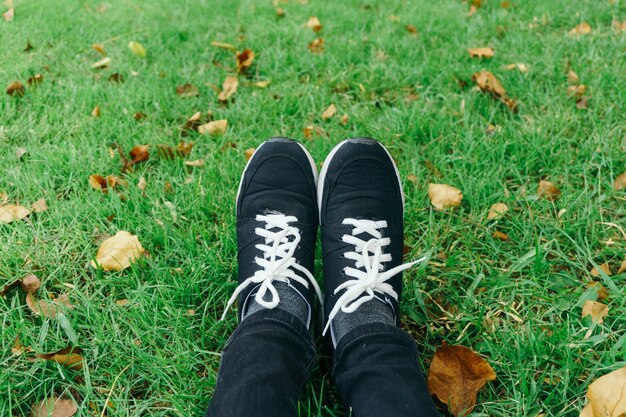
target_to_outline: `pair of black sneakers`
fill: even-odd
[[[316,293],[323,307],[325,333],[330,329],[333,343],[337,343],[331,322],[339,312],[358,314],[358,308],[364,303],[375,298],[390,306],[397,323],[399,315],[398,305],[402,288],[402,271],[415,263],[402,264],[403,248],[403,192],[398,170],[392,158],[383,145],[372,139],[361,138],[345,140],[334,148],[325,160],[318,181],[316,166],[310,154],[300,143],[284,138],[274,138],[263,143],[252,156],[243,173],[237,196],[237,229],[239,272],[239,285],[227,307],[238,297],[240,320],[253,299],[264,308],[276,308],[281,301],[274,283],[283,282],[300,294],[308,304],[308,317],[305,324],[310,327]],[[319,223],[323,255],[325,296],[313,277],[316,238]]]

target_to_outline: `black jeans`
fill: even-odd
[[[308,379],[315,357],[315,348],[310,333],[304,324],[294,316],[279,309],[259,311],[243,320],[229,340],[223,352],[215,392],[205,417],[293,417],[298,415],[297,402]],[[427,390],[418,359],[417,347],[413,339],[397,327],[379,323],[374,323],[355,328],[342,338],[335,351],[332,373],[347,415],[355,417],[438,417],[439,415]]]

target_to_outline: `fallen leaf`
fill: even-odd
[[[198,159],[198,160],[190,161],[186,161],[183,163],[187,166],[198,167],[203,167],[205,163],[206,162],[202,159]]]
[[[225,118],[221,120],[218,120],[207,123],[198,127],[198,132],[203,135],[207,134],[212,136],[223,135],[227,128],[228,122]]]
[[[6,293],[10,291],[12,289],[17,287],[21,285],[21,281],[22,280],[18,279],[5,284],[1,289],[0,287],[0,297],[4,297]]]
[[[116,304],[120,306],[127,306],[129,304],[129,300],[127,299],[119,299],[121,300],[116,300]]]
[[[505,68],[510,71],[516,69],[523,73],[527,73],[529,69],[527,65],[523,63],[514,63],[506,66]]]
[[[38,300],[32,292],[28,292],[26,296],[26,301],[27,305],[31,311],[38,315],[41,315],[48,318],[52,318],[56,317],[63,312],[63,307],[70,309],[74,309],[67,294],[62,294],[58,297],[51,300]]]
[[[0,206],[0,223],[8,224],[14,221],[23,219],[29,215],[30,211],[26,208],[20,205],[8,204],[9,205]]]
[[[141,112],[136,112],[133,117],[136,121],[141,121],[148,117],[147,116],[145,113]]]
[[[42,83],[44,78],[42,74],[37,74],[28,78],[27,83],[27,84],[29,87],[33,86],[37,86],[41,84]]]
[[[626,31],[626,21],[620,22],[622,21],[614,20],[612,22],[612,26],[615,32],[622,32]]]
[[[506,93],[506,92],[503,86],[493,73],[483,70],[473,75],[472,79],[478,86],[482,91],[493,94],[498,98],[503,97]]]
[[[108,81],[120,83],[124,82],[124,75],[120,73],[113,73],[108,77]]]
[[[130,41],[128,45],[128,47],[134,55],[139,56],[137,57],[145,58],[146,56],[146,51],[143,45],[139,43],[134,41]]]
[[[491,206],[488,213],[487,219],[488,221],[501,218],[509,209],[509,208],[506,204],[502,203],[496,203]]]
[[[441,210],[459,206],[463,198],[462,192],[457,188],[444,184],[435,184],[431,183],[428,187],[428,193],[431,203],[436,209]]]
[[[326,120],[332,118],[335,114],[337,110],[336,106],[333,104],[332,104],[325,109],[321,116],[323,120]]]
[[[75,415],[78,410],[78,408],[74,401],[69,399],[63,399],[56,397],[49,397],[34,405],[32,412],[32,417],[70,417]]]
[[[469,10],[467,14],[467,17],[470,17],[476,13],[478,9],[476,6],[472,5],[471,5]]]
[[[621,274],[625,272],[626,272],[626,258],[622,263],[617,273],[617,274]]]
[[[561,192],[552,182],[544,180],[540,180],[537,191],[537,197],[545,199],[551,201],[557,200],[560,196]]]
[[[111,61],[110,57],[105,57],[91,65],[92,68],[96,69],[100,69],[108,67],[108,66],[111,62]]]
[[[18,356],[32,351],[32,348],[28,346],[24,346],[21,341],[19,336],[18,335],[14,341],[14,342],[11,350],[13,355]]]
[[[40,198],[35,202],[31,205],[32,211],[36,213],[40,213],[45,211],[49,208],[48,207],[44,198]]]
[[[320,53],[324,51],[324,42],[325,42],[323,38],[317,38],[309,43],[308,48],[311,53]]]
[[[590,300],[586,300],[582,308],[582,313],[581,317],[591,316],[593,322],[599,324],[603,323],[604,319],[608,314],[608,306],[600,302]]]
[[[8,200],[8,195],[6,193],[0,192],[0,204],[5,204]]]
[[[569,31],[568,34],[571,36],[576,36],[585,35],[591,33],[592,29],[590,25],[587,22],[583,22],[578,25]]]
[[[27,149],[22,147],[20,147],[16,149],[15,156],[18,159],[22,160],[22,157],[28,153]]]
[[[244,154],[246,161],[249,161],[250,159],[253,155],[256,150],[255,148],[249,148],[244,151]]]
[[[612,275],[609,264],[608,263],[604,263],[600,265],[599,264],[600,269],[608,276]],[[590,272],[590,273],[593,277],[597,277],[601,275],[600,274],[598,270],[594,266]]]
[[[310,125],[303,128],[303,134],[306,139],[312,139],[314,134],[315,135],[322,137],[326,137],[327,135],[325,131],[321,127],[315,126]]]
[[[131,164],[135,164],[149,160],[149,145],[138,145],[133,147],[129,153],[131,160]]]
[[[91,113],[92,117],[100,117],[101,113],[100,107],[99,106],[95,106]]]
[[[485,58],[490,58],[494,56],[494,49],[490,47],[480,47],[476,48],[469,48],[467,49],[470,56],[470,57]]]
[[[144,177],[140,177],[140,178],[137,185],[138,187],[142,192],[143,194],[145,191],[145,189],[147,185],[147,182]]]
[[[94,189],[102,191],[107,192],[108,185],[106,180],[102,175],[98,174],[91,174],[89,177],[89,182],[92,187]]]
[[[119,231],[113,236],[103,242],[98,250],[95,260],[91,260],[91,265],[95,268],[101,268],[105,271],[120,271],[128,268],[131,264],[141,257],[144,252],[143,248],[137,237],[126,231]]]
[[[235,51],[235,46],[229,43],[221,42],[217,41],[213,41],[209,44],[211,44],[211,46],[223,49],[232,50],[230,51]]]
[[[573,84],[578,84],[579,82],[579,78],[577,74],[572,70],[570,69],[568,72],[567,79],[568,83]]]
[[[281,18],[285,16],[285,10],[283,8],[279,7],[278,6],[275,10],[276,14],[277,17]]]
[[[610,295],[608,291],[601,283],[597,282],[592,282],[587,285],[588,288],[593,289],[596,291],[597,295],[597,300],[600,301],[606,300],[609,296]]]
[[[345,126],[346,125],[347,125],[349,120],[349,116],[347,114],[343,114],[340,120],[340,123]]]
[[[19,280],[20,286],[22,290],[26,293],[31,293],[35,291],[40,288],[41,284],[40,280],[36,275],[32,274],[28,274]]]
[[[430,365],[427,382],[429,392],[437,397],[442,403],[447,404],[452,415],[456,417],[462,417],[468,415],[473,409],[476,403],[476,396],[479,390],[489,381],[495,380],[496,376],[492,368],[486,361],[471,350],[462,346],[449,346],[445,341],[437,350]]]
[[[586,86],[584,85],[577,85],[573,86],[568,86],[567,91],[568,96],[573,96],[579,98],[583,96],[585,94],[586,90]]]
[[[508,235],[500,231],[496,230],[495,230],[492,235],[493,238],[502,241],[506,241],[509,239]]]
[[[590,385],[588,389],[587,396],[589,400],[589,404],[581,412],[580,417],[623,417],[626,413],[626,366],[599,378]]]
[[[414,185],[417,184],[418,178],[417,180],[417,176],[413,174],[409,174],[408,176],[407,174],[407,180],[414,184]]]
[[[588,96],[582,96],[576,100],[576,105],[577,109],[586,109],[588,108],[588,104],[589,98]]]
[[[10,8],[9,10],[2,14],[5,21],[9,22],[13,20],[15,15],[14,10],[14,8]]]
[[[194,143],[192,142],[188,142],[182,141],[177,144],[177,154],[182,157],[184,156],[188,156],[191,152],[194,145]]]
[[[405,28],[410,35],[413,36],[417,36],[418,32],[416,27],[414,25],[408,24],[404,26],[406,27]]]
[[[313,16],[311,16],[306,23],[305,26],[315,32],[317,32],[321,31],[322,27],[322,25],[320,21],[317,17]]]
[[[617,177],[614,182],[614,189],[618,191],[622,190],[626,188],[626,172],[624,172]]]
[[[56,352],[43,354],[36,354],[35,356],[41,359],[52,361],[67,367],[78,371],[82,369],[84,364],[83,365],[82,349],[72,346],[68,346]]]
[[[92,44],[91,47],[93,49],[103,56],[107,56],[107,54],[104,49],[104,45],[102,44]]]
[[[227,76],[224,81],[222,86],[222,90],[218,96],[218,100],[223,103],[227,102],[230,97],[237,91],[238,85],[238,78],[234,76]]]
[[[15,97],[22,97],[25,93],[25,88],[23,84],[19,81],[14,81],[8,85],[6,89],[6,93],[10,96]]]
[[[166,159],[173,159],[177,156],[181,157],[188,156],[193,148],[194,144],[193,142],[186,142],[182,141],[178,143],[176,148],[163,144],[157,144],[157,150],[160,157]]]
[[[254,52],[250,49],[245,49],[236,55],[237,67],[238,72],[244,72],[248,70],[252,65],[255,56]]]
[[[266,88],[272,82],[269,80],[265,80],[261,81],[254,83],[254,86],[260,88]]]
[[[176,87],[176,94],[181,97],[191,97],[198,96],[199,92],[198,88],[191,84],[187,83],[188,84],[181,85]]]

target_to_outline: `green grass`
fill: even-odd
[[[33,272],[44,282],[39,296],[68,292],[76,308],[66,313],[73,332],[63,328],[58,320],[35,317],[18,289],[0,300],[0,416],[26,416],[32,404],[51,394],[74,396],[82,407],[79,416],[99,415],[109,396],[108,416],[201,416],[212,394],[222,347],[237,323],[234,312],[223,322],[217,321],[236,284],[235,195],[246,149],[271,136],[283,135],[302,140],[319,163],[341,139],[353,136],[379,137],[396,159],[406,183],[406,243],[412,248],[409,259],[433,247],[437,254],[430,265],[405,274],[404,325],[418,341],[426,367],[442,340],[470,347],[488,359],[499,377],[481,392],[473,416],[578,416],[588,384],[597,377],[626,364],[626,274],[607,278],[609,316],[584,340],[589,323],[580,317],[583,300],[596,297],[586,286],[593,263],[610,262],[614,273],[626,254],[625,235],[613,223],[626,228],[625,193],[612,190],[613,178],[626,170],[626,33],[616,34],[610,26],[613,19],[626,20],[625,1],[514,1],[508,10],[492,0],[468,19],[468,5],[459,1],[346,0],[338,2],[291,1],[281,5],[287,14],[279,20],[270,1],[81,1],[33,2],[17,0],[14,22],[0,21],[0,85],[42,72],[45,81],[21,98],[0,94],[0,191],[25,206],[44,196],[50,209],[25,221],[0,226],[0,284]],[[130,185],[119,194],[103,195],[89,188],[88,175],[120,173],[119,159],[109,157],[109,144],[116,141],[127,151],[136,144],[176,144],[180,139],[179,126],[195,112],[211,110],[230,124],[224,137],[190,135],[195,144],[189,159],[205,159],[205,167],[189,169],[181,160],[152,159],[125,176]],[[102,273],[88,268],[102,235],[125,229],[137,235],[150,254],[138,265],[120,273]],[[235,62],[231,52],[209,45],[215,40],[254,50],[256,57],[250,81],[272,80],[267,90],[240,83],[234,102],[224,108],[206,82],[220,85]],[[74,333],[88,364],[80,373],[49,362],[31,362],[10,353],[16,336],[40,354],[68,346]],[[327,373],[319,369],[302,402],[302,415],[343,416]],[[492,71],[521,106],[518,115],[472,88],[471,75],[483,68]],[[464,191],[463,205],[450,213],[433,212],[426,193],[428,182],[445,182]],[[566,94],[568,65],[588,88],[589,108],[580,111]],[[317,36],[302,25],[313,14],[324,24],[325,53],[310,54],[306,45]],[[555,203],[534,198],[539,179],[549,179],[563,190]],[[502,201],[511,207],[510,215],[496,225],[485,222],[489,206]],[[89,46],[102,42],[113,63],[101,72],[90,67],[100,56]],[[493,46],[497,54],[490,61],[469,58],[466,47]],[[175,86],[191,82],[201,90],[198,98],[178,98]],[[578,38],[567,37],[567,31],[584,20],[592,24],[592,34]],[[146,60],[133,56],[126,46],[130,40],[141,42],[149,52]],[[321,121],[321,112],[332,102],[339,112],[331,121]],[[312,124],[326,132],[305,141],[302,129]],[[527,63],[528,74],[503,69],[509,63]],[[505,243],[490,237],[495,228],[510,235]],[[123,84],[106,81],[114,71],[125,75]],[[144,197],[136,185],[141,176],[148,180]],[[29,150],[21,162],[14,156],[18,146]],[[100,119],[89,116],[96,104],[103,110]],[[426,168],[427,160],[442,173],[439,178]],[[406,23],[418,28],[416,38],[405,30]],[[500,127],[494,134],[485,133],[489,123]],[[138,111],[148,115],[139,123],[132,116]],[[409,92],[420,95],[417,101],[406,102]],[[343,113],[350,115],[347,126],[338,121]],[[131,302],[123,308],[115,303],[122,298]],[[22,52],[28,40],[35,49]]]

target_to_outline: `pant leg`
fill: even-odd
[[[381,323],[373,323],[355,328],[343,337],[338,345],[334,355],[333,376],[340,395],[341,401],[346,410],[347,415],[354,417],[438,417],[439,415],[428,391],[420,365],[417,347],[414,340],[405,332],[397,327]]]
[[[229,340],[223,352],[215,391],[205,417],[297,417],[297,402],[308,379],[315,356],[315,348],[309,332],[304,323],[293,315],[278,309],[257,312],[243,320]]]

